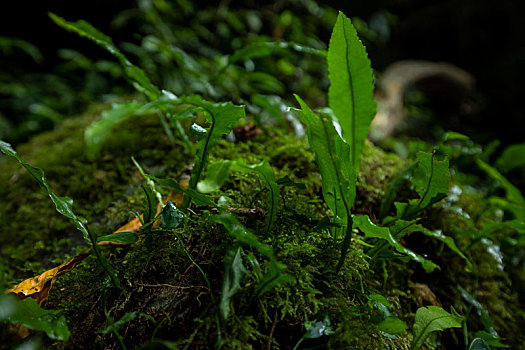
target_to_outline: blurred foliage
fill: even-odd
[[[238,5],[225,2],[203,8],[188,0],[167,1],[159,0],[138,0],[135,6],[121,11],[110,24],[115,32],[135,33],[131,40],[117,44],[133,63],[145,70],[155,85],[179,95],[198,94],[209,100],[226,100],[246,104],[249,112],[257,112],[265,122],[276,117],[275,109],[286,110],[293,102],[288,102],[277,96],[292,96],[296,92],[317,106],[326,105],[325,97],[328,86],[325,58],[327,39],[337,14],[334,9],[310,0],[290,0],[270,4],[258,3]],[[14,144],[27,140],[29,136],[53,127],[55,123],[78,112],[94,101],[110,101],[117,95],[133,94],[118,63],[106,58],[66,48],[57,51],[60,62],[44,73],[38,73],[39,69],[46,60],[37,47],[20,39],[0,37],[0,137]],[[389,39],[391,26],[395,24],[395,17],[384,10],[373,14],[368,22],[357,18],[352,18],[366,45],[380,47]]]

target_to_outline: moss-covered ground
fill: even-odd
[[[127,347],[206,349],[221,345],[226,349],[292,349],[305,333],[305,322],[330,318],[335,334],[304,341],[301,348],[364,349],[409,349],[412,336],[410,329],[393,338],[381,333],[372,320],[379,312],[368,299],[371,294],[381,294],[392,304],[390,311],[411,326],[418,306],[434,304],[449,310],[452,304],[461,315],[468,316],[470,331],[483,330],[483,319],[462,295],[459,286],[475,297],[490,314],[494,328],[507,344],[517,349],[525,340],[520,330],[525,324],[518,297],[511,289],[509,277],[481,242],[471,246],[467,239],[454,237],[473,265],[471,272],[465,270],[465,261],[438,241],[416,233],[404,239],[404,244],[440,265],[441,269],[427,275],[419,265],[398,260],[371,261],[364,251],[365,244],[357,231],[341,272],[335,270],[340,252],[328,230],[316,230],[312,218],[320,219],[329,212],[322,199],[320,175],[313,155],[304,139],[276,130],[273,135],[257,135],[244,142],[232,143],[224,139],[212,149],[211,160],[241,159],[250,164],[268,159],[278,178],[288,176],[292,181],[305,184],[306,188],[282,187],[277,220],[271,234],[264,239],[265,193],[256,195],[264,186],[258,177],[233,173],[215,197],[228,196],[236,208],[256,210],[236,210],[239,220],[274,249],[278,260],[287,266],[286,272],[293,277],[293,281],[253,299],[259,277],[253,264],[241,281],[241,288],[232,300],[232,310],[227,320],[219,320],[218,312],[223,273],[223,258],[233,243],[222,226],[206,221],[212,208],[193,208],[186,224],[172,232],[156,228],[150,231],[152,242],[142,239],[130,246],[103,248],[104,254],[117,271],[123,290],[110,288],[105,274],[93,256],[59,279],[43,307],[64,310],[72,333],[68,342],[54,342],[41,335],[46,348],[109,349],[120,347],[116,334],[99,332],[108,325],[109,318],[116,320],[128,312],[137,312],[137,317],[118,330]],[[38,135],[17,150],[29,163],[44,169],[53,192],[73,198],[75,211],[86,218],[92,231],[97,235],[108,234],[134,218],[134,213],[143,211],[141,186],[145,181],[130,159],[133,155],[147,172],[158,177],[180,179],[186,175],[193,156],[180,145],[172,146],[163,132],[158,119],[151,116],[137,117],[119,125],[95,161],[88,161],[84,154],[83,131],[108,106],[94,106],[82,116],[65,121],[53,131]],[[87,250],[87,245],[73,225],[56,213],[53,205],[19,164],[9,159],[0,159],[0,239],[1,259],[8,281],[13,284],[60,264],[79,252]],[[389,182],[407,163],[367,142],[362,159],[353,214],[366,214],[374,219]],[[435,206],[424,215],[425,226],[449,232],[453,229],[475,227],[486,211],[476,195],[463,192],[455,205],[470,213],[468,219],[443,205]],[[463,329],[453,329],[430,338],[425,345],[429,348],[455,349],[463,347]],[[196,266],[189,261],[176,236],[182,239],[188,252],[209,278],[211,292]],[[3,329],[3,349],[20,341]],[[264,270],[265,259],[245,248],[246,261],[259,261]]]

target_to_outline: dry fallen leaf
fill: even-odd
[[[35,277],[30,278],[23,281],[11,289],[8,290],[7,293],[13,293],[18,295],[22,299],[29,297],[35,298],[40,306],[47,298],[50,290],[58,277],[72,270],[74,267],[91,254],[91,249],[89,252],[83,253],[71,259],[59,266],[49,270]]]
[[[37,276],[27,279],[5,292],[7,293],[13,293],[22,299],[30,297],[36,300],[40,306],[48,297],[50,290],[58,277],[70,271],[91,254],[91,248],[88,252],[78,255],[64,263]],[[137,217],[115,231],[114,233],[123,232],[135,232],[139,230],[142,225],[141,221]],[[170,192],[167,198],[164,202],[165,203],[169,200],[173,202],[176,206],[181,206],[183,201],[183,193],[178,193]],[[97,242],[98,245],[126,245],[127,243],[108,241]],[[184,180],[179,183],[184,188],[188,187],[188,181]],[[157,207],[157,216],[160,212],[161,208],[160,203]],[[153,226],[157,226],[161,223],[158,219]]]

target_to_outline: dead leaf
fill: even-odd
[[[50,290],[56,281],[58,277],[72,270],[77,265],[90,255],[92,250],[90,249],[88,252],[78,255],[64,263],[37,276],[27,279],[5,292],[7,293],[13,293],[22,299],[30,297],[36,300],[40,306],[48,298]],[[142,223],[137,217],[115,231],[114,233],[123,232],[135,232],[141,229]],[[164,203],[170,200],[177,206],[181,206],[183,201],[183,193],[170,192]],[[115,242],[106,240],[96,243],[101,246],[110,245],[125,245],[128,243]],[[188,186],[188,180],[183,180],[179,183],[184,189]],[[157,216],[160,212],[161,208],[160,203],[157,207]],[[157,220],[153,226],[160,226],[160,220]]]
[[[91,254],[91,249],[90,251],[76,256],[59,266],[49,270],[35,277],[30,278],[23,281],[14,287],[8,290],[6,293],[13,293],[17,295],[22,299],[29,297],[35,298],[40,306],[48,297],[49,292],[58,277],[70,271],[78,264]]]

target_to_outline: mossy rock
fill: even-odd
[[[335,334],[305,341],[303,347],[312,347],[324,344],[330,348],[383,349],[409,349],[412,334],[406,331],[395,337],[384,336],[373,321],[378,312],[369,302],[368,295],[380,292],[391,302],[393,313],[410,325],[420,301],[408,282],[425,282],[449,310],[451,304],[466,312],[468,307],[454,286],[441,286],[431,280],[444,275],[454,284],[459,273],[466,288],[472,287],[479,276],[465,273],[462,259],[447,252],[435,257],[444,269],[420,279],[419,266],[394,260],[373,270],[359,234],[354,241],[340,273],[335,270],[340,250],[327,230],[315,230],[315,225],[297,219],[298,214],[319,219],[330,213],[322,199],[320,175],[314,157],[305,140],[277,131],[272,135],[259,135],[245,142],[231,143],[224,139],[212,149],[210,160],[241,159],[250,164],[268,159],[278,177],[289,176],[292,181],[304,183],[307,188],[283,187],[277,220],[271,234],[264,236],[265,197],[256,194],[265,187],[256,176],[233,174],[213,199],[228,196],[237,210],[239,220],[265,243],[273,246],[278,260],[287,266],[286,271],[294,280],[253,299],[259,277],[255,267],[258,263],[263,271],[268,265],[266,258],[244,246],[244,264],[248,272],[241,280],[241,288],[231,301],[231,311],[225,321],[219,317],[219,298],[224,270],[223,257],[234,243],[220,225],[211,223],[206,219],[215,212],[210,208],[193,207],[185,227],[167,231],[159,228],[141,231],[139,242],[129,246],[104,248],[103,253],[117,271],[123,290],[109,287],[106,275],[93,256],[59,279],[43,307],[65,310],[72,335],[67,343],[44,340],[45,347],[104,349],[118,345],[118,337],[112,333],[100,333],[108,324],[110,318],[117,320],[127,313],[135,312],[136,317],[118,331],[127,347],[207,349],[220,345],[227,349],[292,349],[305,333],[305,322],[330,318]],[[118,126],[93,162],[84,156],[83,130],[108,106],[93,106],[84,116],[66,120],[53,131],[39,135],[17,149],[21,157],[45,171],[52,190],[75,199],[75,212],[87,219],[92,231],[98,235],[111,233],[143,210],[141,185],[146,183],[129,157],[134,156],[147,172],[161,178],[181,179],[186,174],[194,156],[184,150],[182,143],[171,146],[156,116],[135,117]],[[56,214],[53,204],[14,160],[0,159],[0,215],[5,219],[0,222],[2,263],[12,284],[60,264],[88,247],[71,223]],[[366,142],[358,182],[354,213],[375,216],[388,183],[407,164],[395,155],[386,153]],[[497,288],[507,283],[504,273],[497,275],[479,270],[477,274],[486,273],[487,288],[500,303],[485,305],[494,318],[495,327],[506,334],[517,328],[503,326],[517,318],[516,313],[504,312],[518,299],[511,292],[504,298]],[[488,253],[481,248],[476,251],[475,267],[481,267]],[[445,333],[443,344],[453,344],[462,333],[454,332]],[[203,270],[212,286],[210,291],[198,268],[187,258],[187,252]],[[450,217],[434,223],[440,225],[456,219]]]

